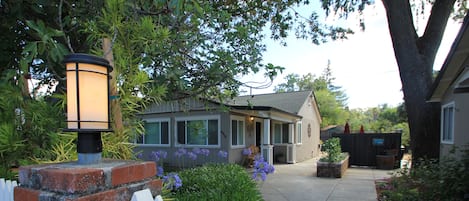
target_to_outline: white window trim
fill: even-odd
[[[136,139],[134,140],[134,144],[139,147],[170,147],[171,145],[171,122],[170,118],[151,118],[149,119],[145,119],[144,121],[149,123],[162,122],[168,122],[168,144],[143,144],[137,143]],[[144,133],[143,135],[145,135]]]
[[[303,135],[302,130],[303,130],[302,121],[298,121],[296,124],[296,144],[297,144],[301,145],[302,143],[303,136],[302,133]],[[302,129],[299,129],[300,128]],[[300,139],[302,140],[299,140]]]
[[[230,140],[230,146],[233,148],[245,148],[246,146],[245,144],[246,140],[246,122],[245,117],[232,115],[230,117],[230,123],[229,121],[230,128],[229,126],[230,132],[230,137],[229,142]],[[241,145],[233,145],[232,138],[233,133],[232,132],[232,120],[241,121],[242,121],[244,126],[243,131],[244,136],[243,137],[243,141]]]
[[[441,109],[441,118],[440,123],[441,121],[440,130],[440,142],[443,144],[454,144],[454,125],[455,117],[454,119],[455,111],[455,105],[454,101],[452,102],[451,102],[442,106]],[[453,114],[451,125],[449,125],[453,128],[451,129],[452,133],[450,133],[451,139],[452,140],[445,140],[443,139],[444,135],[444,112],[445,108],[449,108],[447,107],[452,107],[453,109],[452,116]]]
[[[201,115],[197,116],[179,117],[175,117],[174,126],[174,133],[173,131],[175,142],[175,147],[180,147],[197,148],[195,147],[204,148],[220,148],[221,146],[221,126],[220,115]],[[180,144],[178,143],[177,134],[178,133],[177,128],[177,122],[180,121],[196,121],[199,120],[217,120],[218,124],[218,130],[217,134],[218,136],[218,140],[217,145],[198,145]]]

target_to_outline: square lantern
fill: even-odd
[[[109,82],[110,78],[109,73],[113,70],[106,59],[86,54],[70,54],[65,57],[63,62],[66,66],[67,90],[67,127],[66,131],[78,132],[78,142],[77,147],[79,164],[83,157],[87,160],[92,156],[99,153],[99,157],[95,159],[91,159],[92,163],[100,161],[102,149],[101,132],[112,132],[110,124]]]

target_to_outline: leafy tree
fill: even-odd
[[[329,91],[325,90],[322,90],[318,91],[314,91],[316,99],[321,115],[322,118],[321,127],[324,127],[330,125],[337,125],[342,124],[346,121],[347,117],[347,112],[339,103],[336,99],[336,97]]]
[[[334,85],[335,77],[334,78],[332,74],[331,63],[329,59],[326,67],[324,70],[320,79],[324,79],[327,85],[327,87],[335,96],[335,98],[342,107],[345,107],[346,105],[347,99],[348,99],[346,94],[342,89],[342,87]]]
[[[322,75],[316,78],[316,76],[309,73],[300,77],[298,74],[289,74],[285,76],[285,82],[275,86],[274,90],[278,93],[281,92],[298,91],[309,90],[313,90],[319,108],[321,113],[322,121],[321,126],[324,127],[329,125],[333,125],[342,124],[347,118],[347,113],[345,109],[346,104],[345,101],[347,99],[345,93],[341,89],[341,87],[335,86],[333,84],[334,76],[333,78],[329,65],[324,71]]]
[[[300,88],[305,89],[307,88],[301,88],[304,86],[298,86],[300,81],[300,76],[297,74],[289,74],[284,77],[285,81],[286,79],[285,83],[278,84],[278,85],[274,87],[274,91],[277,93],[286,92],[296,91],[300,91]],[[301,80],[303,80],[302,78]]]
[[[296,0],[280,1],[211,1],[181,0],[161,1],[127,0],[93,1],[79,0],[72,3],[63,0],[47,1],[23,0],[25,1],[0,1],[0,26],[2,45],[0,49],[0,70],[12,69],[16,74],[14,83],[21,87],[23,96],[28,96],[28,86],[25,78],[32,77],[49,85],[58,84],[58,93],[63,91],[64,71],[61,62],[63,56],[69,52],[85,52],[102,53],[100,38],[110,38],[113,44],[113,53],[124,57],[116,57],[115,63],[121,104],[129,109],[123,113],[130,114],[141,109],[138,105],[144,101],[152,101],[163,97],[176,98],[200,94],[210,97],[235,96],[240,83],[234,79],[234,75],[242,75],[265,68],[268,76],[275,76],[281,67],[263,64],[261,58],[264,50],[262,28],[270,25],[271,38],[278,39],[282,44],[290,29],[295,29],[296,37],[309,39],[316,44],[346,37],[352,30],[321,24],[315,11],[306,19],[299,15],[293,8],[310,2]],[[432,65],[446,25],[452,9],[456,5],[455,16],[461,17],[467,14],[467,3],[463,0],[436,0],[432,2],[431,14],[423,35],[418,36],[414,24],[411,3],[427,1],[405,1],[383,0],[387,13],[390,32],[401,77],[410,128],[414,157],[438,157],[439,105],[425,102],[425,96],[429,93],[432,80]],[[360,12],[374,2],[367,0],[352,1],[332,0],[321,0],[322,6],[327,15],[333,13],[340,17],[347,17],[350,12]],[[364,19],[360,19],[363,29],[365,24]],[[156,86],[161,87],[156,90],[151,90]],[[164,89],[173,93],[164,93]]]
[[[419,13],[412,12],[415,5],[420,11],[428,1],[408,1],[382,0],[387,14],[388,24],[396,59],[400,72],[411,135],[411,145],[414,158],[426,157],[435,158],[439,157],[439,114],[440,110],[438,104],[426,102],[426,96],[430,93],[432,82],[432,69],[436,54],[442,38],[448,20],[452,12],[458,17],[465,16],[467,12],[468,8],[467,2],[463,0],[439,0],[429,1],[431,4],[431,10],[425,30],[422,35],[418,35],[414,20]],[[326,11],[326,13],[333,12],[341,17],[346,17],[350,12],[360,12],[364,10],[366,6],[372,4],[374,1],[363,0],[344,3],[340,0],[322,0],[322,6]]]
[[[11,167],[30,164],[34,158],[42,158],[48,160],[54,159],[54,155],[49,152],[57,142],[58,138],[57,135],[64,124],[63,118],[63,114],[58,104],[54,104],[42,98],[36,99],[31,99],[22,95],[21,87],[10,82],[15,74],[12,69],[6,69],[0,77],[0,90],[3,94],[0,97],[0,177],[5,178],[12,178],[15,176],[11,172]]]
[[[150,1],[142,0],[76,1],[54,0],[50,1],[42,0],[5,0],[0,2],[0,26],[2,46],[0,48],[0,75],[12,75],[2,80],[12,86],[15,93],[26,100],[37,101],[37,97],[31,97],[28,83],[30,78],[41,81],[36,88],[45,86],[57,97],[64,97],[65,89],[65,73],[62,61],[64,55],[75,52],[105,55],[113,54],[114,77],[119,94],[114,101],[121,106],[125,129],[116,131],[115,135],[103,134],[104,142],[113,142],[105,145],[104,150],[116,149],[103,154],[109,157],[128,158],[130,153],[128,141],[133,129],[141,133],[142,127],[135,117],[146,105],[164,99],[174,99],[190,96],[202,96],[221,99],[236,95],[240,83],[235,77],[263,69],[268,77],[273,78],[283,68],[270,64],[264,64],[261,59],[265,47],[261,40],[265,37],[261,30],[269,24],[272,31],[271,37],[280,40],[286,36],[294,21],[299,21],[299,17],[290,11],[290,7],[300,5],[302,1],[248,1],[244,2],[230,1],[225,2],[189,0]],[[349,30],[319,24],[316,14],[309,23],[317,25],[324,29],[309,30],[316,43],[333,39],[345,38]],[[69,159],[70,148],[73,143],[74,138],[69,135],[61,135],[61,141],[53,148],[58,158]],[[111,48],[103,49],[103,39],[109,39]],[[15,124],[9,123],[6,130],[11,134]],[[50,136],[53,132],[43,125],[42,129]],[[61,122],[64,117],[56,117],[56,122]],[[21,105],[20,109],[26,109],[29,105]],[[49,107],[54,102],[48,100]]]
[[[375,107],[363,109],[353,109],[349,111],[349,123],[352,131],[358,131],[362,125],[363,125],[366,132],[395,132],[399,131],[402,132],[402,144],[409,147],[410,138],[409,129],[406,116],[405,111],[403,111],[403,103],[396,107],[391,107],[385,104]]]

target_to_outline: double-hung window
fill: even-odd
[[[302,144],[302,122],[300,121],[296,123],[296,141],[298,144]]]
[[[282,124],[276,123],[274,125],[274,143],[277,144],[288,143],[289,137],[289,125],[285,123],[286,124]]]
[[[136,143],[141,144],[163,145],[169,145],[169,119],[161,119],[153,120],[152,119],[145,121],[144,124],[145,133],[137,138]]]
[[[202,116],[198,117],[181,118],[176,120],[176,136],[178,144],[192,145],[211,146],[219,146],[219,137],[220,129],[219,120],[219,116]]]
[[[454,140],[454,107],[455,109],[454,103],[450,103],[443,106],[442,109],[441,116],[442,114],[441,120],[442,118],[441,125],[441,142],[443,143],[452,144]]]
[[[245,121],[243,117],[233,116],[231,116],[231,140],[232,146],[244,146],[245,124]]]

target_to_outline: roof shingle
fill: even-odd
[[[279,109],[290,113],[297,114],[301,108],[304,103],[308,100],[308,97],[312,95],[312,91],[298,91],[294,92],[274,93],[269,94],[249,95],[236,97],[227,104],[237,106],[247,106],[245,105],[254,106],[267,106]]]

